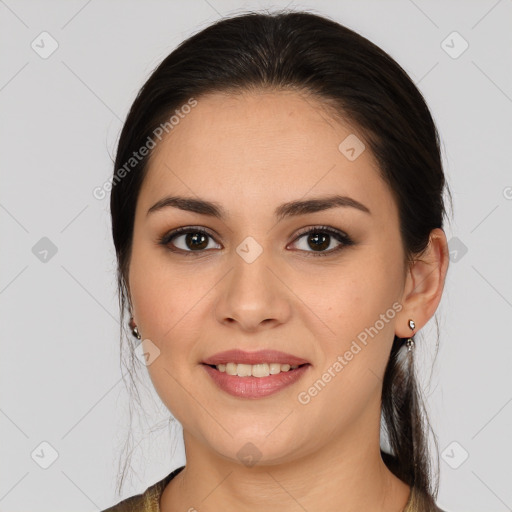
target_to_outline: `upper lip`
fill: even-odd
[[[251,365],[263,363],[274,363],[296,365],[308,364],[309,362],[306,360],[293,355],[278,351],[272,350],[261,350],[253,352],[248,352],[238,349],[234,349],[215,354],[202,361],[203,363],[209,365],[215,365],[231,363],[251,364]]]

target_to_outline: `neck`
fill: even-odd
[[[342,441],[329,443],[307,455],[282,464],[270,464],[258,463],[251,467],[220,457],[184,432],[187,460],[186,467],[167,485],[160,502],[161,511],[190,510],[237,512],[244,510],[255,512],[265,512],[269,510],[292,511],[303,509],[309,512],[358,512],[362,510],[385,512],[402,512],[408,502],[411,490],[409,486],[397,478],[382,461],[379,442],[369,443],[367,438],[354,439],[349,443]]]

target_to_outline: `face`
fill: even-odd
[[[147,368],[160,399],[183,426],[186,441],[218,458],[239,462],[245,451],[254,451],[261,463],[278,464],[339,444],[361,448],[370,438],[378,442],[382,380],[395,332],[396,317],[404,288],[404,260],[397,207],[368,147],[362,151],[354,141],[365,139],[351,124],[333,120],[317,101],[294,92],[253,92],[240,95],[213,94],[198,98],[196,106],[180,120],[153,153],[137,203],[129,277],[133,316],[143,339],[158,355]],[[232,348],[252,352],[271,348],[308,361],[297,379],[267,396],[240,397],[220,388],[202,363],[209,357]],[[223,218],[170,206],[147,210],[169,195],[213,202],[223,211]],[[294,209],[277,218],[274,211],[290,202],[315,200],[342,195],[364,206],[357,208],[348,204],[310,211]],[[188,232],[171,235],[178,228],[189,228]]]

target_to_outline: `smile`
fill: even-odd
[[[311,364],[307,363],[300,365],[296,365],[292,368],[289,364],[269,363],[264,363],[252,365],[244,364],[228,363],[215,365],[202,364],[202,366],[210,377],[215,385],[221,390],[231,395],[239,398],[254,399],[263,398],[274,394],[295,383],[301,379],[308,370]]]

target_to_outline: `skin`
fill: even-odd
[[[350,133],[365,139],[350,123],[332,119],[317,100],[289,91],[255,91],[236,95],[217,93],[203,96],[154,151],[137,203],[129,278],[132,314],[143,339],[149,339],[161,352],[147,368],[160,399],[183,426],[187,462],[184,470],[168,484],[160,501],[161,510],[244,511],[293,510],[351,512],[363,510],[402,511],[411,489],[388,470],[380,457],[380,424],[382,380],[394,336],[409,337],[408,319],[414,319],[417,332],[432,317],[440,301],[448,264],[447,240],[442,229],[432,230],[430,243],[421,260],[407,267],[399,231],[398,211],[389,188],[380,177],[369,147],[354,161],[349,161],[337,148]],[[312,364],[303,379],[267,398],[252,400],[234,397],[218,389],[200,364],[204,358],[233,347],[252,351],[269,347],[302,357]],[[296,396],[310,387],[351,345],[359,333],[376,322],[396,302],[403,307],[306,406]],[[272,211],[284,202],[334,194],[348,195],[370,208],[371,215],[347,206],[276,221]],[[198,226],[212,230],[206,248],[185,257],[157,243],[158,237],[181,226]],[[148,209],[161,198],[171,194],[217,201],[230,215],[222,220],[170,207],[147,215]],[[306,235],[298,239],[299,230],[324,225],[346,232],[356,243],[322,258]],[[249,265],[235,250],[248,235],[255,239],[264,252]],[[244,465],[236,453],[250,441],[262,455],[255,466]],[[173,241],[175,249],[193,253],[194,246],[178,235]],[[333,236],[324,253],[341,245]]]

